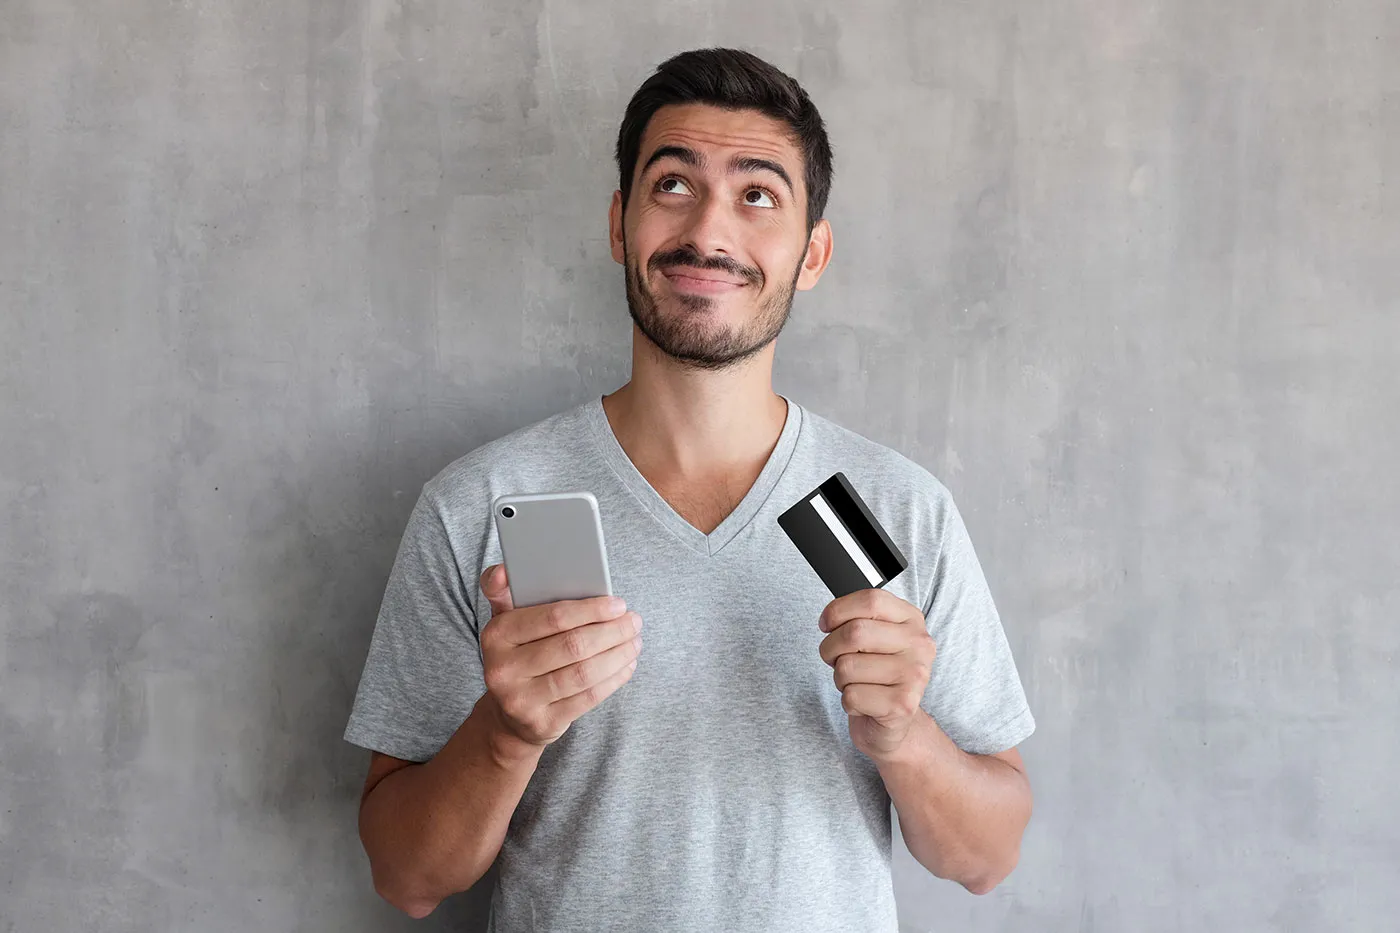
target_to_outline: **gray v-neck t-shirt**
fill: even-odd
[[[885,589],[921,608],[938,651],[921,705],[960,748],[975,755],[1004,751],[1028,738],[1035,726],[999,617],[964,524],[945,485],[912,460],[787,400],[789,415],[768,461],[739,505],[708,535],[691,525],[644,479],[618,442],[598,396],[483,445],[454,461],[422,487],[393,564],[344,738],[359,746],[411,761],[427,761],[448,741],[485,691],[478,635],[492,614],[478,582],[485,568],[502,560],[490,504],[500,494],[588,490],[599,503],[613,590],[644,618],[644,646],[632,678],[543,751],[499,851],[490,927],[492,933],[631,931],[759,933],[898,931],[891,877],[891,802],[875,764],[853,746],[832,669],[820,658],[818,616],[833,597],[778,525],[776,517],[837,471],[843,471],[910,563]]]

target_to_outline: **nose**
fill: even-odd
[[[698,199],[688,218],[688,222],[680,238],[681,243],[689,247],[702,257],[720,254],[728,255],[732,252],[733,240],[733,213],[730,206],[723,199],[707,195]]]

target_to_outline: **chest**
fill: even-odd
[[[710,534],[742,501],[757,477],[757,471],[738,474],[730,474],[698,482],[693,480],[682,482],[647,479],[656,491],[678,515],[705,534]]]

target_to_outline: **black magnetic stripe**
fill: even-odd
[[[837,597],[872,586],[866,577],[812,505],[811,499],[817,493],[814,491],[778,517],[778,522],[819,577]]]
[[[817,491],[821,493],[882,576],[882,584],[907,568],[907,561],[842,472],[838,472],[819,486]]]

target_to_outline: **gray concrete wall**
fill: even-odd
[[[415,926],[375,898],[356,837],[354,804],[367,759],[339,739],[397,540],[421,482],[462,451],[626,380],[630,323],[605,236],[613,138],[627,97],[657,62],[687,46],[744,45],[800,78],[826,115],[836,154],[834,263],[780,337],[775,384],[808,406],[918,459],[950,486],[968,518],[1040,723],[1024,750],[1038,797],[1018,872],[985,899],[929,876],[899,847],[896,884],[906,931],[1392,930],[1400,913],[1400,482],[1400,10],[1392,0],[1249,2],[654,4],[275,2],[0,0],[0,931],[478,929],[487,884]]]

